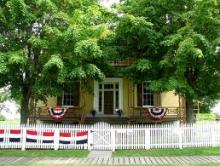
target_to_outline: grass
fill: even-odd
[[[215,121],[216,119],[216,115],[212,113],[197,113],[196,116],[196,120],[199,121]]]
[[[19,124],[21,122],[17,119],[13,120],[10,120],[0,121],[0,124],[8,125],[13,124],[14,125],[15,124]]]
[[[50,165],[46,164],[4,164],[0,166],[89,166],[91,165],[79,164],[81,165],[77,164],[48,164]],[[210,163],[208,164],[188,164],[182,166],[219,166],[219,164]],[[179,166],[177,165],[169,164],[166,164],[162,165],[148,165],[151,166]],[[146,165],[137,165],[140,166],[149,166],[145,164]],[[106,165],[97,165],[100,166],[108,166]],[[136,165],[128,165],[131,166],[138,166]],[[123,165],[116,165],[119,166],[125,166]],[[110,166],[112,165],[107,165]]]
[[[128,157],[148,156],[168,156],[195,156],[199,155],[201,156],[216,155],[220,155],[220,149],[219,147],[217,148],[194,148],[176,149],[159,149],[141,150],[118,150],[113,153],[113,156],[116,157],[120,157],[124,156]]]
[[[24,151],[18,150],[2,150],[1,148],[0,153],[0,157],[78,157],[82,158],[83,157],[87,157],[89,151],[85,150],[60,150],[56,151],[52,150],[28,150]]]

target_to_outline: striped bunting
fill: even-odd
[[[62,144],[70,144],[71,140],[73,139],[71,133],[64,132],[60,132],[60,139],[59,143]]]
[[[70,142],[74,140],[76,144],[86,144],[88,141],[88,131],[83,131],[85,132],[77,132],[75,136],[75,140],[73,134],[65,132],[61,132],[60,135],[60,144],[70,144],[72,143]]]
[[[147,109],[149,110],[148,111],[151,118],[155,120],[159,120],[163,118],[166,114],[167,112],[167,108],[165,107],[151,107]]]
[[[9,141],[12,142],[20,142],[21,140],[21,130],[17,129],[12,129],[10,130]]]
[[[66,114],[68,108],[62,107],[58,107],[60,106],[53,108],[49,108],[48,110],[49,114],[53,120],[58,122],[62,120],[63,119],[65,114]]]
[[[60,132],[59,139],[59,143],[62,144],[70,144],[75,143],[79,145],[80,144],[84,144],[88,143],[88,131],[84,131],[82,132],[76,132],[75,134],[70,132]],[[9,134],[9,141],[12,142],[21,142],[21,138],[22,134],[21,130],[17,129],[10,129]],[[38,135],[40,134],[35,130],[29,129],[26,132],[26,142],[31,143],[36,143],[38,139],[40,139]],[[54,131],[46,131],[42,133],[41,138],[43,143],[54,143],[54,135],[55,137]],[[3,142],[4,140],[4,135],[5,131],[1,129],[0,130],[0,142]]]
[[[54,143],[54,132],[43,132],[43,143]]]
[[[4,130],[2,129],[0,129],[0,142],[3,142],[4,138],[3,139],[4,135]]]
[[[26,142],[32,143],[36,143],[37,141],[37,137],[38,139],[37,135],[37,131],[31,130],[27,130],[26,138]]]
[[[88,141],[88,131],[83,131],[85,132],[77,132],[76,135],[76,144],[86,144]]]

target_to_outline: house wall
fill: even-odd
[[[81,87],[80,94],[80,103],[79,107],[71,108],[71,111],[74,112],[73,117],[77,115],[81,119],[82,116],[91,115],[90,112],[93,110],[94,106],[94,89],[93,91],[94,86],[94,82],[92,79],[85,88]],[[133,82],[127,79],[123,79],[122,86],[123,84],[123,113],[130,116],[130,115],[134,114],[134,108],[134,106],[136,111],[135,112],[138,113],[139,108],[137,108],[137,92],[135,87],[134,86]],[[159,98],[157,94],[157,99],[156,105],[158,106],[171,107],[179,107],[179,96],[174,94],[173,90],[172,92],[166,92],[159,94]],[[47,107],[55,107],[57,104],[57,98],[55,97],[48,97],[47,103]],[[45,105],[43,102],[39,102],[36,107],[45,107]],[[43,110],[45,115],[49,115],[48,114],[47,109]]]
[[[177,95],[175,95],[174,91],[169,91],[171,92],[165,92],[161,94],[161,106],[168,107],[179,107],[179,96]]]
[[[47,106],[50,107],[55,107],[57,104],[57,98],[55,97],[48,97],[47,100]],[[44,102],[40,101],[37,103],[37,107],[42,107],[46,106]]]

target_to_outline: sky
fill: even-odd
[[[114,3],[118,3],[121,1],[119,0],[102,0],[101,4],[106,7],[108,8],[112,7],[110,6],[114,4]]]

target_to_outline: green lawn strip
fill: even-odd
[[[196,116],[196,120],[199,121],[214,121],[216,119],[216,115],[213,113],[197,113]]]
[[[219,147],[217,148],[193,148],[175,149],[159,149],[141,150],[116,150],[113,154],[114,157],[120,157],[124,156],[129,157],[148,156],[168,156],[203,156],[216,155],[220,155],[220,149]]]
[[[0,166],[90,166],[89,164],[85,165],[86,164],[79,164],[81,165],[77,164],[4,164]],[[214,164],[215,163],[210,163],[208,164],[191,164],[181,165],[184,166],[219,166],[219,164],[218,163]],[[138,166],[179,166],[179,165],[168,164],[158,165],[145,165],[147,164],[141,165],[143,164],[139,165],[139,163]],[[114,166],[112,165],[96,165],[99,166]],[[133,164],[131,165],[128,166],[137,166],[137,165]],[[123,165],[116,165],[119,166],[125,166]]]
[[[16,150],[12,149],[14,150],[1,149],[0,152],[0,157],[78,157],[82,158],[83,157],[87,157],[89,151],[85,150],[56,150],[58,151],[52,150],[25,150],[27,151]]]

